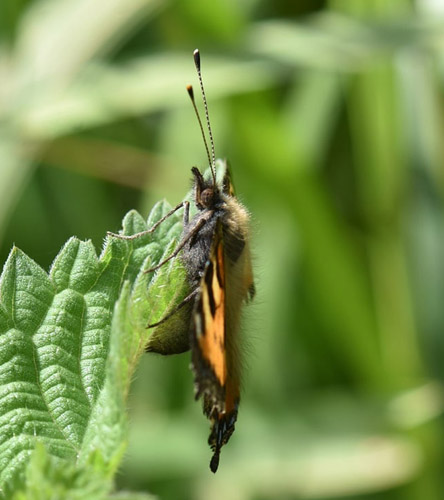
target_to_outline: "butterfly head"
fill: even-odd
[[[217,208],[222,202],[221,195],[217,185],[213,180],[205,180],[198,168],[194,167],[193,166],[192,171],[194,178],[194,195],[196,207],[200,210],[211,210]]]

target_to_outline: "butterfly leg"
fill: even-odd
[[[189,210],[190,204],[188,201],[184,201],[183,203],[184,207],[184,211],[183,224],[184,228],[189,222]]]
[[[185,207],[185,211],[189,213],[189,202],[185,201],[180,203],[164,216],[151,227],[147,230],[128,236],[114,233],[110,232],[107,232],[107,235],[120,239],[125,240],[134,240],[151,233],[155,231],[159,225],[165,221],[169,217],[175,213],[178,210],[183,207]]]
[[[197,287],[195,290],[194,290],[188,295],[172,310],[167,314],[160,320],[157,322],[147,325],[147,328],[151,328],[156,327],[168,320],[171,317],[178,312],[181,308],[187,304],[197,295],[198,289]]]
[[[156,270],[175,257],[185,245],[187,241],[194,237],[200,230],[203,226],[212,216],[214,212],[209,210],[204,217],[202,217],[193,229],[187,235],[180,243],[176,248],[172,254],[155,266],[143,272],[147,273],[152,272]]]

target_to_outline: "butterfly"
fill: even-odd
[[[227,162],[216,160],[206,98],[201,75],[200,54],[196,49],[194,59],[200,84],[212,153],[210,153],[191,84],[187,87],[201,130],[210,166],[210,176],[205,177],[196,166],[191,169],[193,176],[193,196],[197,214],[190,218],[190,203],[186,201],[179,204],[147,231],[124,239],[132,239],[141,234],[154,231],[160,223],[180,208],[184,209],[183,230],[179,243],[171,255],[145,272],[154,272],[173,258],[180,258],[185,269],[189,294],[159,321],[148,326],[156,329],[149,341],[145,350],[162,354],[173,354],[191,349],[191,367],[194,375],[195,399],[203,398],[203,411],[211,423],[208,442],[213,452],[210,464],[211,471],[215,473],[218,468],[221,449],[229,440],[235,428],[240,398],[242,363],[239,329],[243,303],[251,300],[255,293],[250,253],[249,213],[235,196]]]
[[[196,399],[202,395],[204,412],[211,422],[209,444],[213,451],[210,468],[213,472],[217,471],[221,447],[227,443],[234,430],[240,398],[241,364],[241,357],[239,337],[239,328],[242,303],[253,298],[255,292],[249,247],[249,216],[246,210],[232,194],[232,187],[227,169],[222,186],[216,186],[210,181],[205,182],[198,171],[193,172],[196,177],[196,202],[201,204],[200,211],[185,229],[190,235],[203,219],[205,223],[201,228],[196,239],[190,239],[184,249],[183,257],[189,279],[195,282],[197,291],[192,313],[192,333],[191,337],[192,367],[194,373]]]

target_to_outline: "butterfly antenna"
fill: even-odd
[[[213,180],[214,184],[215,182],[215,177],[213,171],[211,158],[205,134],[200,115],[199,113],[195,102],[194,93],[193,89],[191,85],[187,85],[186,89],[191,100],[201,131],[209,163],[212,172]]]
[[[193,54],[196,68],[198,75],[199,82],[201,90],[202,97],[204,105],[205,114],[209,136],[211,148],[211,160],[210,165],[212,173],[214,186],[216,185],[215,164],[215,153],[214,142],[210,122],[207,101],[202,78],[201,74],[200,53],[198,49],[196,49]]]

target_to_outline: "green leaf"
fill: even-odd
[[[42,443],[38,443],[33,453],[26,472],[26,490],[17,491],[12,495],[12,500],[53,500],[61,499],[80,500],[84,499],[97,500],[104,498],[110,488],[110,484],[91,463],[88,467],[80,467],[71,462],[67,464],[57,460],[48,453]]]
[[[70,498],[102,498],[111,488],[110,480],[119,463],[126,445],[126,398],[135,365],[154,330],[146,326],[159,318],[188,292],[180,259],[174,259],[154,273],[143,273],[171,253],[181,233],[180,215],[174,214],[163,222],[154,232],[132,240],[124,240],[109,235],[102,253],[98,258],[92,244],[71,237],[56,258],[49,274],[16,247],[11,252],[0,279],[0,489],[4,496],[16,498],[65,498],[63,491],[70,491]],[[172,209],[165,201],[154,206],[147,224],[136,211],[129,212],[123,222],[123,235],[129,235],[146,230]]]

